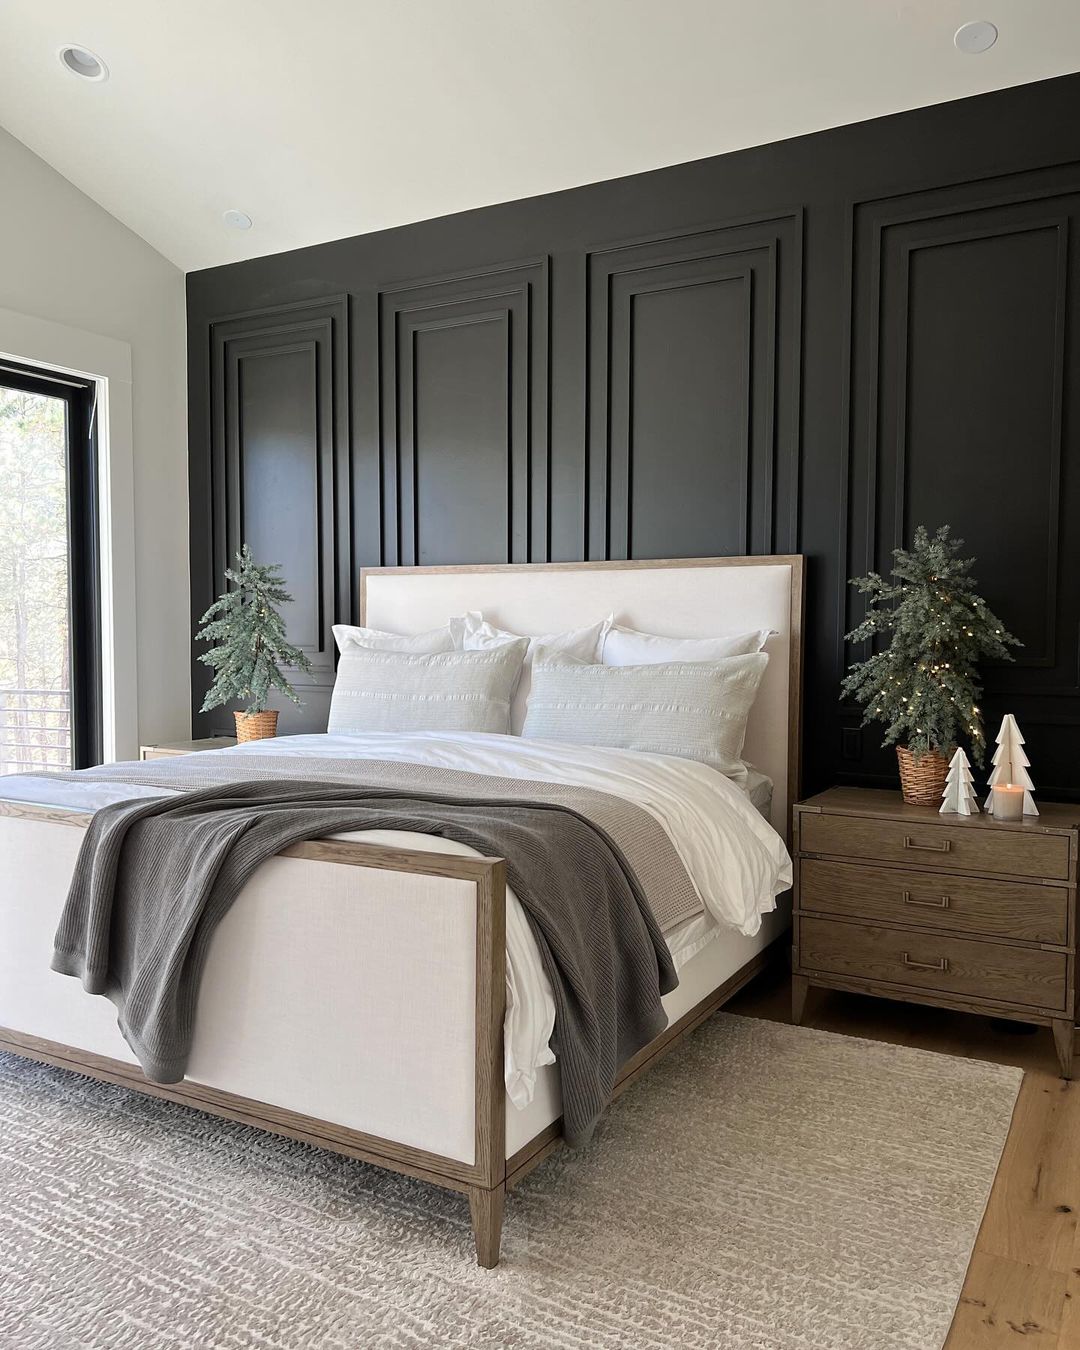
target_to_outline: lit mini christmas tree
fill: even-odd
[[[301,700],[280,669],[284,665],[308,673],[312,667],[305,653],[288,641],[278,606],[292,602],[277,565],[263,565],[255,562],[246,543],[236,557],[236,569],[226,569],[225,576],[233,585],[203,614],[197,639],[217,644],[197,658],[214,670],[214,679],[200,710],[206,712],[235,699],[245,703],[248,716],[265,710],[273,689],[299,704]]]
[[[1019,645],[978,593],[971,572],[973,560],[961,558],[962,541],[952,538],[947,525],[930,535],[922,525],[916,529],[911,550],[895,549],[892,582],[873,572],[851,583],[868,598],[866,619],[846,637],[850,642],[867,642],[879,635],[889,636],[889,643],[851,667],[842,684],[843,693],[864,706],[864,725],[874,719],[886,725],[884,744],[898,743],[919,759],[930,753],[949,756],[962,739],[969,741],[975,763],[982,764],[985,739],[979,704],[981,688],[977,667],[982,659],[1011,660],[1010,646]]]
[[[970,815],[979,813],[969,759],[963,749],[957,749],[950,762],[940,814],[949,814]]]
[[[1031,795],[1034,785],[1027,769],[1031,763],[1023,749],[1025,742],[1013,714],[1005,714],[995,741],[998,747],[992,758],[994,767],[989,779],[990,792],[986,800],[984,810],[993,815],[993,790],[996,786],[1010,784],[1022,786],[1025,790],[1024,795],[1023,815],[1039,816],[1039,812]]]

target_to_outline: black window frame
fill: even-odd
[[[72,758],[73,768],[85,768],[103,762],[103,712],[102,689],[99,525],[100,521],[97,408],[99,384],[94,379],[0,358],[0,385],[61,400],[66,404],[65,426],[66,444],[69,624]]]

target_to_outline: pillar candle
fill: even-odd
[[[1021,821],[1023,817],[1024,789],[1021,785],[1006,784],[994,787],[993,806],[993,815],[995,820],[1006,821]]]

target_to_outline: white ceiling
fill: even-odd
[[[177,264],[191,270],[648,169],[1080,69],[1080,0],[306,0],[0,0],[0,124]],[[63,70],[55,53],[64,42],[86,45],[107,61],[112,77],[101,85],[78,80]],[[956,26],[977,17],[993,20],[1001,30],[997,46],[981,56],[962,56],[951,43]],[[220,217],[230,207],[250,213],[256,226],[244,233],[226,231]]]

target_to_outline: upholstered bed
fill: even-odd
[[[48,970],[52,940],[87,822],[104,803],[165,789],[117,782],[17,779],[0,788],[0,1047],[296,1137],[469,1193],[480,1263],[497,1262],[503,1195],[559,1142],[561,1108],[558,1069],[547,1046],[554,1014],[549,990],[503,864],[449,839],[388,831],[297,843],[259,868],[215,934],[200,992],[195,1037],[183,1083],[149,1083],[117,1028],[113,1005]],[[362,574],[362,622],[400,633],[421,633],[466,608],[520,633],[547,633],[612,612],[639,628],[691,637],[755,626],[770,629],[769,664],[750,717],[744,752],[754,771],[738,786],[702,765],[666,762],[664,757],[479,734],[307,736],[237,750],[251,762],[287,751],[313,768],[328,760],[398,759],[539,782],[588,784],[638,801],[663,820],[703,899],[702,913],[664,935],[679,971],[679,986],[663,999],[669,1027],[621,1069],[618,1090],[751,977],[788,921],[775,897],[790,878],[781,841],[797,787],[802,569],[799,557],[508,567],[373,570]],[[200,758],[229,760],[227,749]]]

